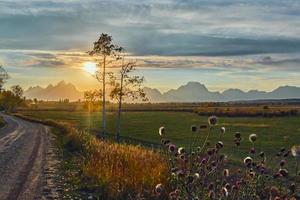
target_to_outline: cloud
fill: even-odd
[[[300,2],[293,0],[284,1],[280,0],[267,1],[259,0],[248,1],[244,0],[189,0],[185,1],[157,0],[142,1],[136,0],[127,1],[123,0],[105,0],[101,1],[91,0],[82,1],[76,0],[63,1],[59,0],[1,0],[0,5],[0,47],[7,49],[32,49],[55,50],[83,49],[88,50],[93,42],[101,32],[107,32],[113,35],[117,42],[136,55],[177,55],[226,56],[256,54],[300,52]]]

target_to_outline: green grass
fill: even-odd
[[[284,146],[289,147],[292,145],[299,144],[300,132],[300,117],[277,117],[273,118],[253,117],[237,117],[233,118],[225,117],[220,117],[218,125],[212,131],[210,139],[211,143],[219,140],[219,132],[221,126],[226,126],[226,134],[221,138],[225,146],[223,151],[232,158],[236,159],[247,155],[248,149],[252,146],[248,139],[248,135],[254,133],[258,134],[258,139],[256,143],[256,147],[257,151],[263,150],[271,155],[275,155],[280,148]],[[199,116],[193,113],[179,112],[128,112],[122,114],[122,135],[158,143],[160,140],[158,133],[158,128],[163,125],[166,129],[166,137],[176,144],[184,146],[188,149],[190,143],[195,140],[195,137],[199,137],[198,145],[203,141],[206,135],[206,131],[200,132],[195,135],[190,132],[190,125],[207,124],[207,117]],[[23,111],[22,114],[41,119],[52,119],[60,121],[66,121],[71,123],[79,129],[101,131],[101,113],[74,112],[54,111]],[[109,133],[114,133],[115,129],[115,113],[108,113],[107,118],[107,125]],[[238,150],[233,144],[234,135],[237,131],[241,133],[243,138],[241,147]],[[288,138],[287,143],[283,142],[286,135]]]

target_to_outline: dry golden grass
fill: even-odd
[[[167,178],[168,168],[167,163],[160,153],[138,146],[123,144],[119,144],[96,139],[95,137],[91,136],[72,128],[68,128],[69,130],[67,135],[71,143],[72,148],[85,149],[87,158],[85,164],[83,167],[83,174],[94,182],[106,189],[105,193],[108,194],[112,198],[119,198],[127,194],[137,194],[151,191],[157,183],[167,183]]]
[[[111,143],[92,139],[89,144],[91,147],[88,161],[84,167],[83,171],[85,175],[104,185],[108,185],[109,193],[118,195],[130,192],[139,193],[143,193],[144,190],[151,190],[158,183],[166,183],[167,166],[165,161],[159,153],[136,146]]]

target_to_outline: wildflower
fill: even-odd
[[[204,165],[207,163],[207,159],[205,158],[204,157],[201,161],[201,164]]]
[[[176,146],[174,144],[170,144],[168,148],[169,150],[169,152],[174,153],[176,150]]]
[[[164,189],[162,184],[157,184],[155,188],[155,190],[156,194],[161,195],[159,194],[163,194],[161,193],[165,190]]]
[[[248,156],[248,158],[247,156],[244,160],[244,164],[252,163],[252,158]]]
[[[251,171],[249,174],[252,179],[255,175],[255,172]]]
[[[196,180],[200,178],[200,177],[199,173],[195,173],[194,176],[194,177]]]
[[[185,153],[185,149],[183,147],[179,147],[181,148],[178,148],[178,154],[182,154]]]
[[[194,133],[196,133],[198,130],[196,125],[192,125],[191,127],[191,131]]]
[[[257,137],[257,135],[255,134],[250,134],[249,137],[249,141],[253,143],[256,141]]]
[[[280,166],[283,167],[286,163],[286,161],[285,160],[281,160],[280,162]]]
[[[236,132],[235,137],[237,138],[241,138],[241,134],[238,132]]]
[[[215,149],[213,148],[211,148],[207,150],[207,154],[210,156],[214,154],[215,153]]]
[[[208,124],[211,126],[215,126],[217,123],[217,117],[216,116],[212,116],[208,118]]]
[[[263,151],[259,153],[259,156],[263,158],[265,155],[265,153]]]
[[[223,135],[226,131],[225,127],[221,127],[221,132]]]
[[[227,188],[225,187],[223,187],[221,191],[222,191],[223,196],[228,197],[229,194]]]
[[[214,184],[212,183],[211,182],[208,186],[208,189],[211,190],[214,188]]]
[[[300,157],[300,146],[295,146],[297,145],[293,146],[291,149],[291,152],[294,157]]]
[[[296,187],[295,183],[291,183],[291,186],[290,184],[289,188],[293,194],[295,191]]]
[[[218,141],[216,145],[217,150],[218,149],[221,149],[224,145],[222,141]]]
[[[281,176],[286,177],[288,176],[288,170],[284,169],[280,169],[278,172]]]
[[[235,144],[236,146],[240,146],[240,141],[236,141]]]
[[[251,155],[252,154],[255,154],[256,153],[255,148],[252,147],[250,150]]]
[[[214,191],[210,190],[208,194],[210,200],[211,199],[215,199],[215,195]]]
[[[173,172],[173,173],[178,171],[178,168],[174,167],[176,168],[173,168],[172,167],[171,172]]]
[[[164,127],[160,127],[159,130],[159,134],[162,138],[165,134],[165,128]]]
[[[278,171],[277,173],[273,174],[273,178],[276,179],[282,176]]]
[[[232,191],[234,191],[238,190],[238,186],[237,185],[233,185],[232,187]]]
[[[230,190],[231,187],[229,183],[226,183],[224,187],[228,190]]]
[[[182,154],[180,154],[180,159],[183,160],[185,159],[185,156]]]
[[[227,177],[229,176],[229,170],[228,169],[224,169],[223,174],[226,178]]]

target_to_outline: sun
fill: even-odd
[[[85,62],[84,65],[84,70],[89,73],[91,74],[95,74],[97,70],[97,64],[93,62]]]

